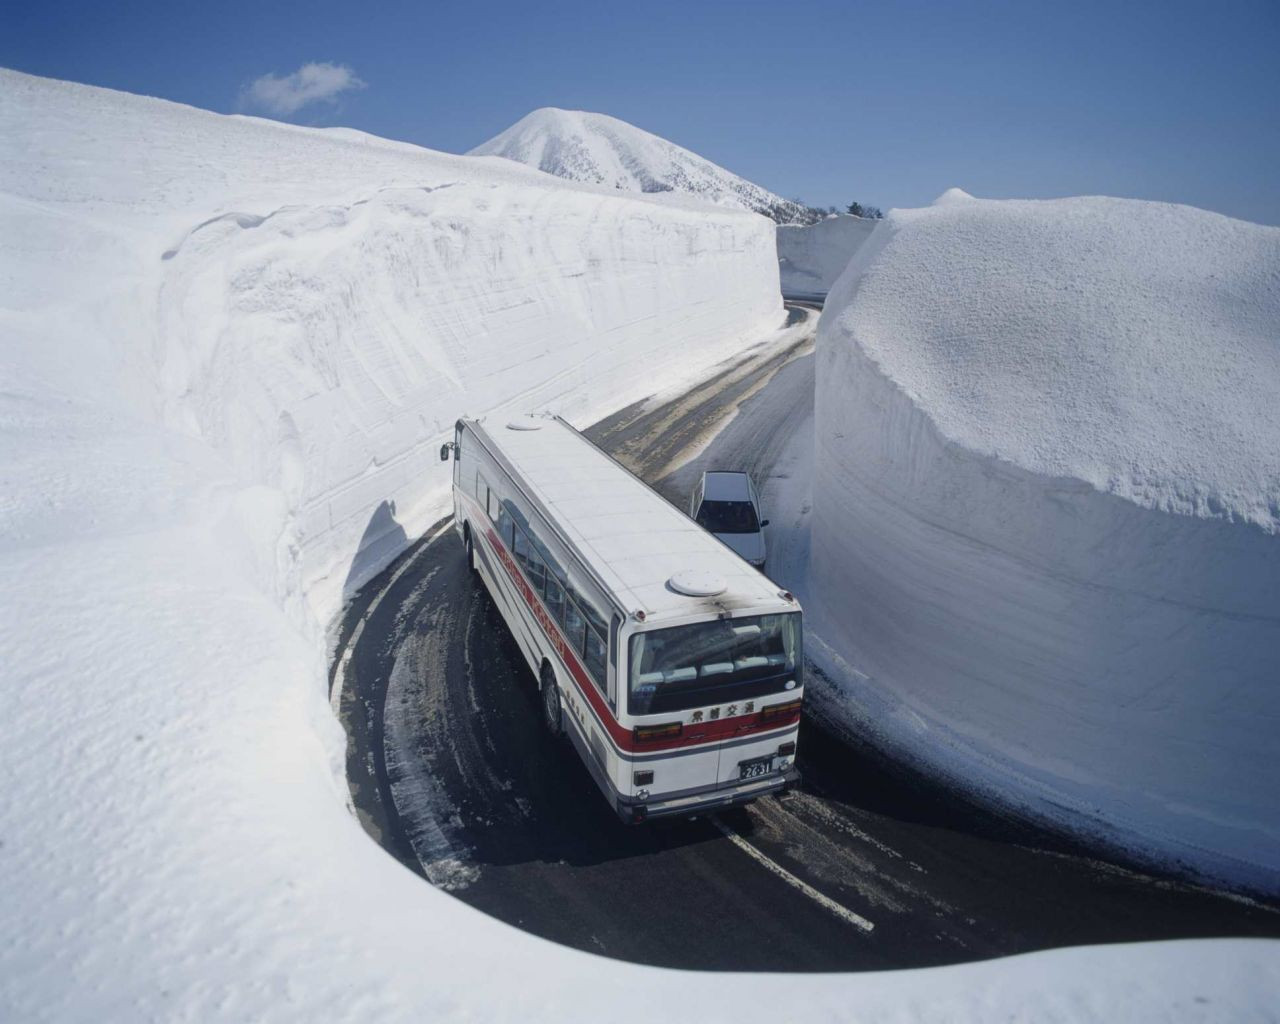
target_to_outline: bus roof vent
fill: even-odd
[[[543,425],[543,421],[539,418],[529,415],[525,415],[512,420],[507,423],[507,428],[511,430],[522,431],[535,431],[541,429]]]
[[[713,597],[723,593],[727,589],[727,585],[723,579],[709,572],[696,570],[685,570],[672,575],[667,582],[670,589],[681,594],[694,597]]]

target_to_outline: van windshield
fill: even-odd
[[[630,642],[628,711],[634,715],[667,713],[713,704],[744,701],[785,690],[789,680],[801,684],[801,616],[799,612],[709,621],[634,634]]]
[[[704,500],[698,509],[696,520],[701,527],[714,534],[728,534],[757,533],[760,528],[754,507],[750,501],[734,501]]]

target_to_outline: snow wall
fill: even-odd
[[[296,578],[322,620],[436,515],[450,478],[437,453],[457,417],[546,408],[587,421],[745,347],[782,320],[772,225],[762,218],[564,183],[503,160],[447,156],[342,130],[306,130],[12,75],[4,76],[7,128],[24,142],[5,158],[5,198],[29,245],[57,257],[20,268],[25,284],[60,315],[18,325],[22,347],[62,389],[73,379],[87,401],[110,401],[205,443],[235,467],[238,485],[270,487],[279,501],[280,534],[253,538],[260,577],[292,591]]]
[[[0,674],[7,703],[0,724],[4,885],[0,886],[0,1020],[651,1020],[656,1012],[702,1020],[773,1021],[781,1004],[798,1020],[947,1021],[1036,1016],[1160,1021],[1204,998],[1216,1015],[1254,1016],[1280,983],[1273,943],[1230,940],[1064,950],[960,967],[854,976],[719,976],[643,968],[563,949],[497,922],[423,883],[373,844],[345,805],[342,732],[325,699],[326,654],[313,617],[334,608],[351,574],[362,577],[440,509],[444,476],[434,452],[455,413],[545,403],[585,418],[711,360],[779,319],[772,223],[756,216],[690,209],[567,185],[504,162],[452,158],[347,132],[299,129],[0,72],[0,466]]]
[[[855,253],[876,227],[878,220],[847,215],[838,215],[828,217],[811,225],[779,225],[775,234],[780,267],[781,287],[784,296],[824,298],[847,266]]]
[[[860,728],[1000,800],[1166,861],[1268,892],[1280,891],[1280,513],[1280,231],[1184,207],[1108,199],[985,202],[952,192],[932,208],[892,213],[833,289],[820,322],[810,623],[844,691],[844,709]]]

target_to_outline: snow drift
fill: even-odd
[[[1280,231],[1184,207],[1109,199],[985,202],[952,192],[932,208],[891,213],[832,290],[819,329],[811,623],[843,676],[854,718],[881,730],[881,738],[967,780],[980,779],[993,795],[1212,875],[1274,892],[1280,889],[1280,762],[1275,757],[1280,691]]]
[[[764,214],[779,223],[807,223],[821,215],[802,204],[782,198],[665,139],[608,115],[543,107],[530,113],[500,134],[471,151],[471,155],[495,155],[525,164],[565,179],[594,183],[629,192],[686,194],[717,205]]]
[[[838,214],[809,225],[780,224],[777,229],[777,245],[783,294],[788,296],[824,298],[858,249],[867,240],[879,220]]]

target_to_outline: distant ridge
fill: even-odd
[[[762,213],[780,224],[810,224],[824,217],[823,212],[781,197],[665,139],[608,115],[547,107],[537,109],[468,154],[500,156],[570,180],[606,185],[627,191],[650,193],[674,191],[705,199],[709,203]]]

